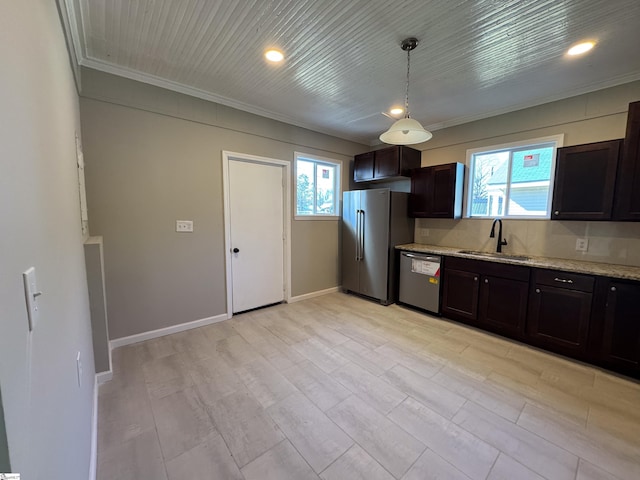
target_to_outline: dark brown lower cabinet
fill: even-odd
[[[640,379],[640,282],[514,265],[456,257],[445,257],[443,272],[442,316],[459,321],[580,360],[599,365]]]
[[[523,336],[526,317],[526,312],[529,276],[529,268],[498,263],[451,257],[446,257],[443,279],[443,291],[442,314],[450,318],[478,326],[510,337],[519,338]]]
[[[481,327],[510,337],[521,338],[524,333],[527,309],[528,281],[523,281],[512,278],[508,269],[505,273],[509,277],[483,276],[481,280],[479,314],[478,322]]]
[[[443,283],[443,299],[442,312],[445,316],[470,323],[476,323],[478,314],[479,280],[479,274],[471,271],[465,271],[447,268],[444,270]]]
[[[530,297],[527,333],[531,343],[549,350],[570,355],[577,358],[583,358],[586,352],[592,301],[592,294],[590,293],[544,285],[535,285]]]
[[[604,327],[602,349],[602,359],[605,363],[623,368],[625,372],[637,375],[640,374],[640,283],[614,280],[609,280],[608,284],[604,318]]]

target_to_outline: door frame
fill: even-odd
[[[291,245],[290,241],[291,235],[291,162],[272,158],[222,150],[223,186],[224,226],[225,234],[224,238],[226,285],[226,310],[228,319],[233,317],[232,300],[233,289],[231,259],[231,230],[230,207],[229,168],[229,162],[233,160],[281,167],[283,182],[282,188],[283,198],[283,238],[283,255],[284,301],[288,303],[291,297]]]

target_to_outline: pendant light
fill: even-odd
[[[432,138],[432,133],[424,129],[422,125],[416,120],[410,118],[409,109],[409,84],[410,62],[410,51],[416,48],[418,40],[412,37],[402,41],[401,46],[402,50],[407,51],[407,74],[405,100],[405,117],[396,121],[388,130],[380,135],[380,140],[385,143],[396,145],[410,145],[425,142]]]

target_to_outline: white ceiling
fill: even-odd
[[[640,0],[235,0],[64,0],[79,29],[72,34],[81,65],[129,77],[283,121],[368,144],[378,143],[377,136],[393,122],[379,113],[403,102],[406,70],[406,53],[399,48],[402,38],[415,35],[421,43],[411,54],[410,111],[427,129],[437,129],[640,79]],[[566,58],[567,47],[586,38],[598,41],[594,51],[580,58]],[[264,49],[276,45],[287,55],[283,64],[274,67],[263,60]]]

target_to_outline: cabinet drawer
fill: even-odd
[[[446,257],[445,262],[445,268],[451,268],[464,271],[474,272],[485,275],[520,281],[529,281],[529,276],[530,268],[525,266],[512,265],[508,264],[490,261],[470,259],[457,257]]]
[[[586,275],[550,270],[535,270],[535,283],[538,284],[570,289],[586,292],[593,292],[594,282],[594,277]]]

